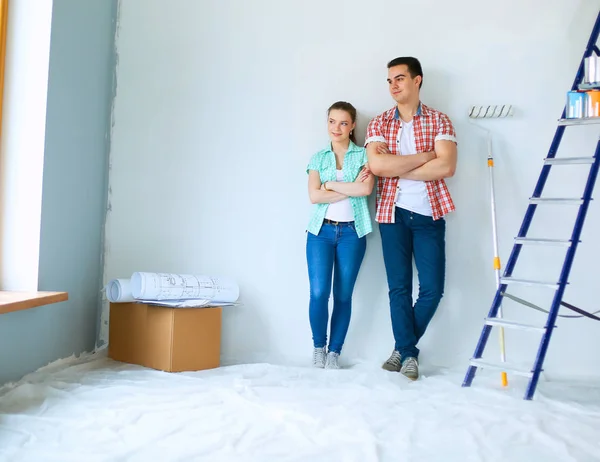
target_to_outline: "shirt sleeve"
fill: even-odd
[[[434,141],[445,140],[451,141],[457,144],[456,134],[452,123],[448,116],[441,113],[439,123],[439,128]]]
[[[369,143],[374,142],[382,142],[386,143],[387,142],[384,136],[381,124],[381,120],[379,117],[375,117],[375,118],[371,120],[367,128],[367,132],[365,141],[364,146],[366,147]]]
[[[366,149],[363,149],[362,151],[361,160],[361,164],[360,162],[361,168],[366,164],[368,163],[367,152],[366,154]]]
[[[306,173],[308,174],[310,170],[314,170],[319,171],[320,169],[320,158],[319,153],[317,153],[312,156],[308,164],[306,169]]]

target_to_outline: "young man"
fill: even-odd
[[[391,95],[397,106],[370,120],[365,142],[370,170],[379,177],[376,219],[379,223],[388,284],[392,327],[395,340],[394,352],[382,366],[387,370],[400,372],[414,381],[419,377],[417,343],[424,333],[438,306],[443,294],[445,275],[445,215],[455,209],[444,179],[454,175],[457,159],[455,131],[448,116],[425,105],[420,102],[420,89],[424,80],[420,62],[414,57],[400,57],[388,62],[388,82]],[[413,256],[418,273],[419,289],[417,300],[413,307],[412,292],[412,264]]]

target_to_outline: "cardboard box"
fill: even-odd
[[[170,372],[194,371],[219,367],[220,361],[221,319],[222,307],[198,308],[169,308],[137,303],[110,303],[108,356],[115,360]]]

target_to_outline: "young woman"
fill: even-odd
[[[353,290],[366,249],[366,235],[373,230],[367,200],[373,189],[374,177],[366,167],[367,159],[365,149],[356,145],[354,134],[357,110],[348,102],[336,102],[328,110],[328,133],[332,143],[312,157],[307,168],[309,197],[314,206],[308,228],[306,249],[310,289],[309,317],[314,343],[313,363],[315,367],[339,369],[338,361],[349,325]],[[333,310],[331,318],[329,341],[327,353],[328,304],[333,280]]]

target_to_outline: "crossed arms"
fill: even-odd
[[[366,165],[358,175],[354,182],[346,182],[328,181],[322,184],[318,170],[310,170],[308,183],[309,195],[310,199],[313,204],[320,203],[332,203],[340,201],[348,197],[354,197],[367,196],[371,194],[374,184],[374,176]]]
[[[457,150],[455,142],[448,140],[437,140],[434,146],[434,151],[420,153],[409,155],[397,155],[391,154],[386,143],[377,141],[367,144],[367,154],[369,167],[373,174],[382,177],[398,177],[406,179],[425,181],[438,180],[454,176],[457,162]]]
[[[348,197],[357,197],[370,195],[374,186],[374,175],[382,177],[400,177],[406,179],[425,181],[433,181],[454,176],[457,162],[457,150],[455,142],[448,140],[437,140],[434,146],[434,151],[425,152],[408,155],[392,155],[385,142],[370,142],[367,146],[367,153],[368,163],[359,174],[354,182],[339,182],[329,181],[325,183],[321,183],[319,172],[315,170],[310,170],[308,185],[310,199],[312,203],[332,203],[340,201]]]

